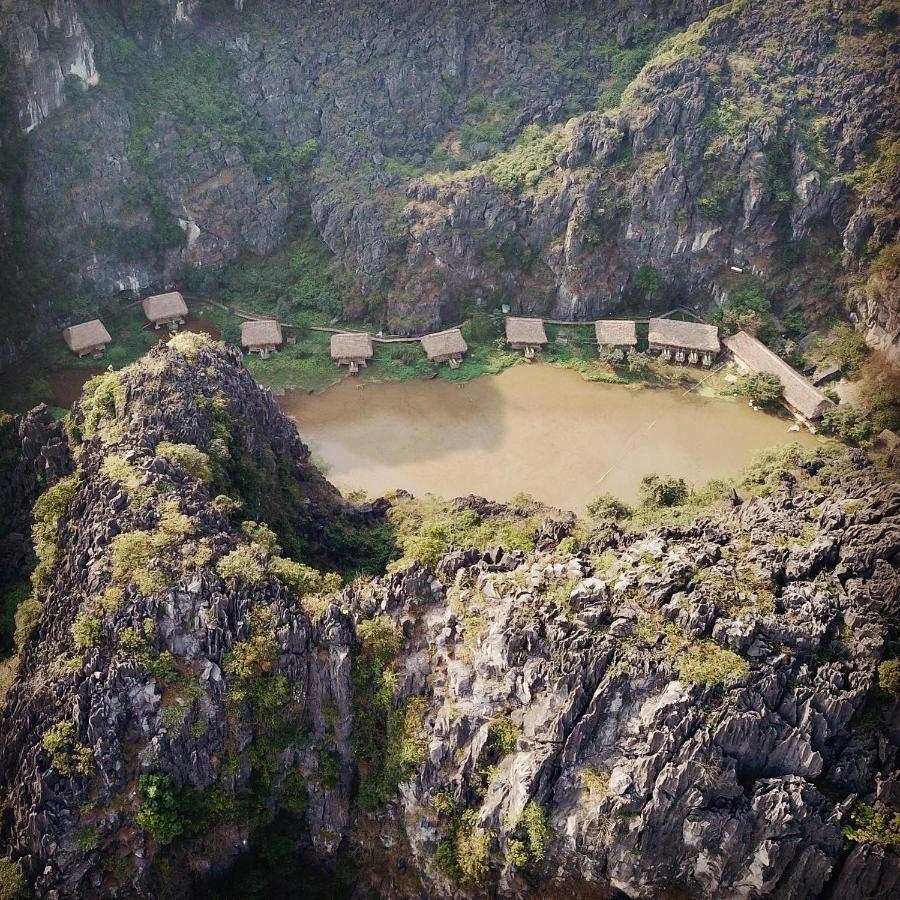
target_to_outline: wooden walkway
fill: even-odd
[[[280,327],[288,329],[297,329],[305,326],[279,321],[274,317],[255,313],[236,306],[232,309],[222,303],[207,297],[186,293],[182,295],[188,300],[209,304],[232,314],[245,321],[266,320],[275,319]],[[432,332],[422,335],[377,335],[370,332],[353,330],[334,326],[310,325],[308,330],[333,334],[344,334],[365,333],[369,334],[373,342],[382,344],[403,343],[416,343]],[[547,325],[593,328],[597,320],[582,321],[551,319],[543,318],[542,322]],[[653,318],[667,318],[676,313],[687,315],[702,323],[702,319],[690,309],[683,307],[676,307]],[[645,324],[649,323],[650,317],[645,318],[629,318],[628,321]],[[455,328],[460,328],[462,324],[441,328],[440,332]]]

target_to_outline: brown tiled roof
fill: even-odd
[[[720,348],[717,326],[664,318],[651,318],[649,324],[649,343],[705,352],[719,353]]]
[[[100,345],[106,345],[112,340],[108,331],[100,320],[96,319],[66,328],[62,333],[63,338],[68,347],[74,352],[81,352]]]
[[[463,354],[468,350],[467,345],[459,329],[454,328],[426,335],[421,338],[421,343],[429,359],[433,359],[437,357],[459,354]]]
[[[506,339],[509,344],[543,345],[548,343],[543,321],[538,318],[507,317],[505,322],[506,330]]]
[[[330,344],[331,357],[336,360],[343,359],[370,359],[373,355],[373,344],[371,336],[365,333],[340,333],[331,335]]]
[[[180,292],[170,292],[145,298],[142,302],[142,307],[147,318],[152,322],[185,317],[188,313],[187,306]]]
[[[753,373],[767,372],[777,377],[783,386],[783,396],[787,404],[809,420],[817,419],[831,403],[828,398],[782,359],[756,338],[746,332],[742,331],[723,340],[725,344],[735,357],[740,362]]]
[[[277,321],[273,319],[262,319],[242,322],[241,328],[241,345],[248,348],[268,346],[277,346],[283,343],[281,328]]]
[[[637,344],[636,325],[634,321],[626,320],[602,320],[595,323],[596,340],[600,345],[633,346]]]

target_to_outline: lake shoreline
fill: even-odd
[[[492,379],[477,378],[457,385],[440,380],[366,381],[347,378],[324,392],[287,391],[278,397],[279,406],[296,420],[302,437],[325,467],[329,477],[348,492],[361,490],[374,497],[394,489],[448,496],[480,495],[503,502],[524,491],[549,506],[580,511],[598,494],[610,493],[630,502],[636,499],[641,476],[653,473],[687,479],[697,489],[712,479],[735,477],[751,460],[755,451],[793,443],[814,447],[826,442],[805,431],[789,433],[792,419],[750,409],[732,397],[712,396],[671,386],[645,391],[636,384],[591,384],[562,367],[535,363],[509,367]]]

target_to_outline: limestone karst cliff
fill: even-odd
[[[242,253],[268,255],[309,221],[353,279],[343,310],[405,332],[456,319],[466,307],[509,304],[522,311],[585,319],[629,305],[659,305],[677,299],[707,307],[755,279],[763,281],[782,312],[803,310],[812,323],[834,312],[856,312],[876,346],[897,353],[897,267],[897,10],[891,0],[859,0],[567,2],[225,2],[105,3],[94,0],[21,0],[3,6],[0,132],[6,158],[0,190],[5,292],[15,297],[13,331],[30,336],[58,327],[102,297],[190,282]],[[4,348],[7,359],[22,351],[14,337]]]
[[[0,873],[50,897],[285,896],[296,859],[331,886],[323,896],[444,897],[510,896],[884,898],[900,888],[897,828],[900,493],[856,450],[793,451],[768,457],[747,474],[731,504],[687,526],[631,531],[609,521],[582,524],[569,514],[467,498],[430,510],[401,495],[387,505],[349,506],[312,466],[293,425],[253,381],[233,350],[184,334],[126,370],[90,381],[65,439],[76,468],[56,467],[34,509],[35,585],[17,632],[17,673],[0,711]],[[343,588],[334,570],[355,573],[394,540],[392,572],[354,578]],[[482,546],[501,533],[522,549]]]

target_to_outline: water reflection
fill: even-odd
[[[374,495],[396,488],[454,496],[475,492],[502,501],[523,490],[551,504],[578,510],[601,491],[634,500],[642,475],[652,472],[685,477],[696,485],[738,473],[760,448],[796,441],[812,446],[817,439],[805,432],[789,434],[787,420],[748,409],[745,403],[709,399],[672,390],[656,390],[588,383],[575,373],[536,363],[459,386],[440,381],[411,381],[389,384],[363,384],[351,378],[321,395],[292,392],[280,400],[284,409],[297,419],[302,436],[327,466],[329,477],[344,488],[361,488]]]

